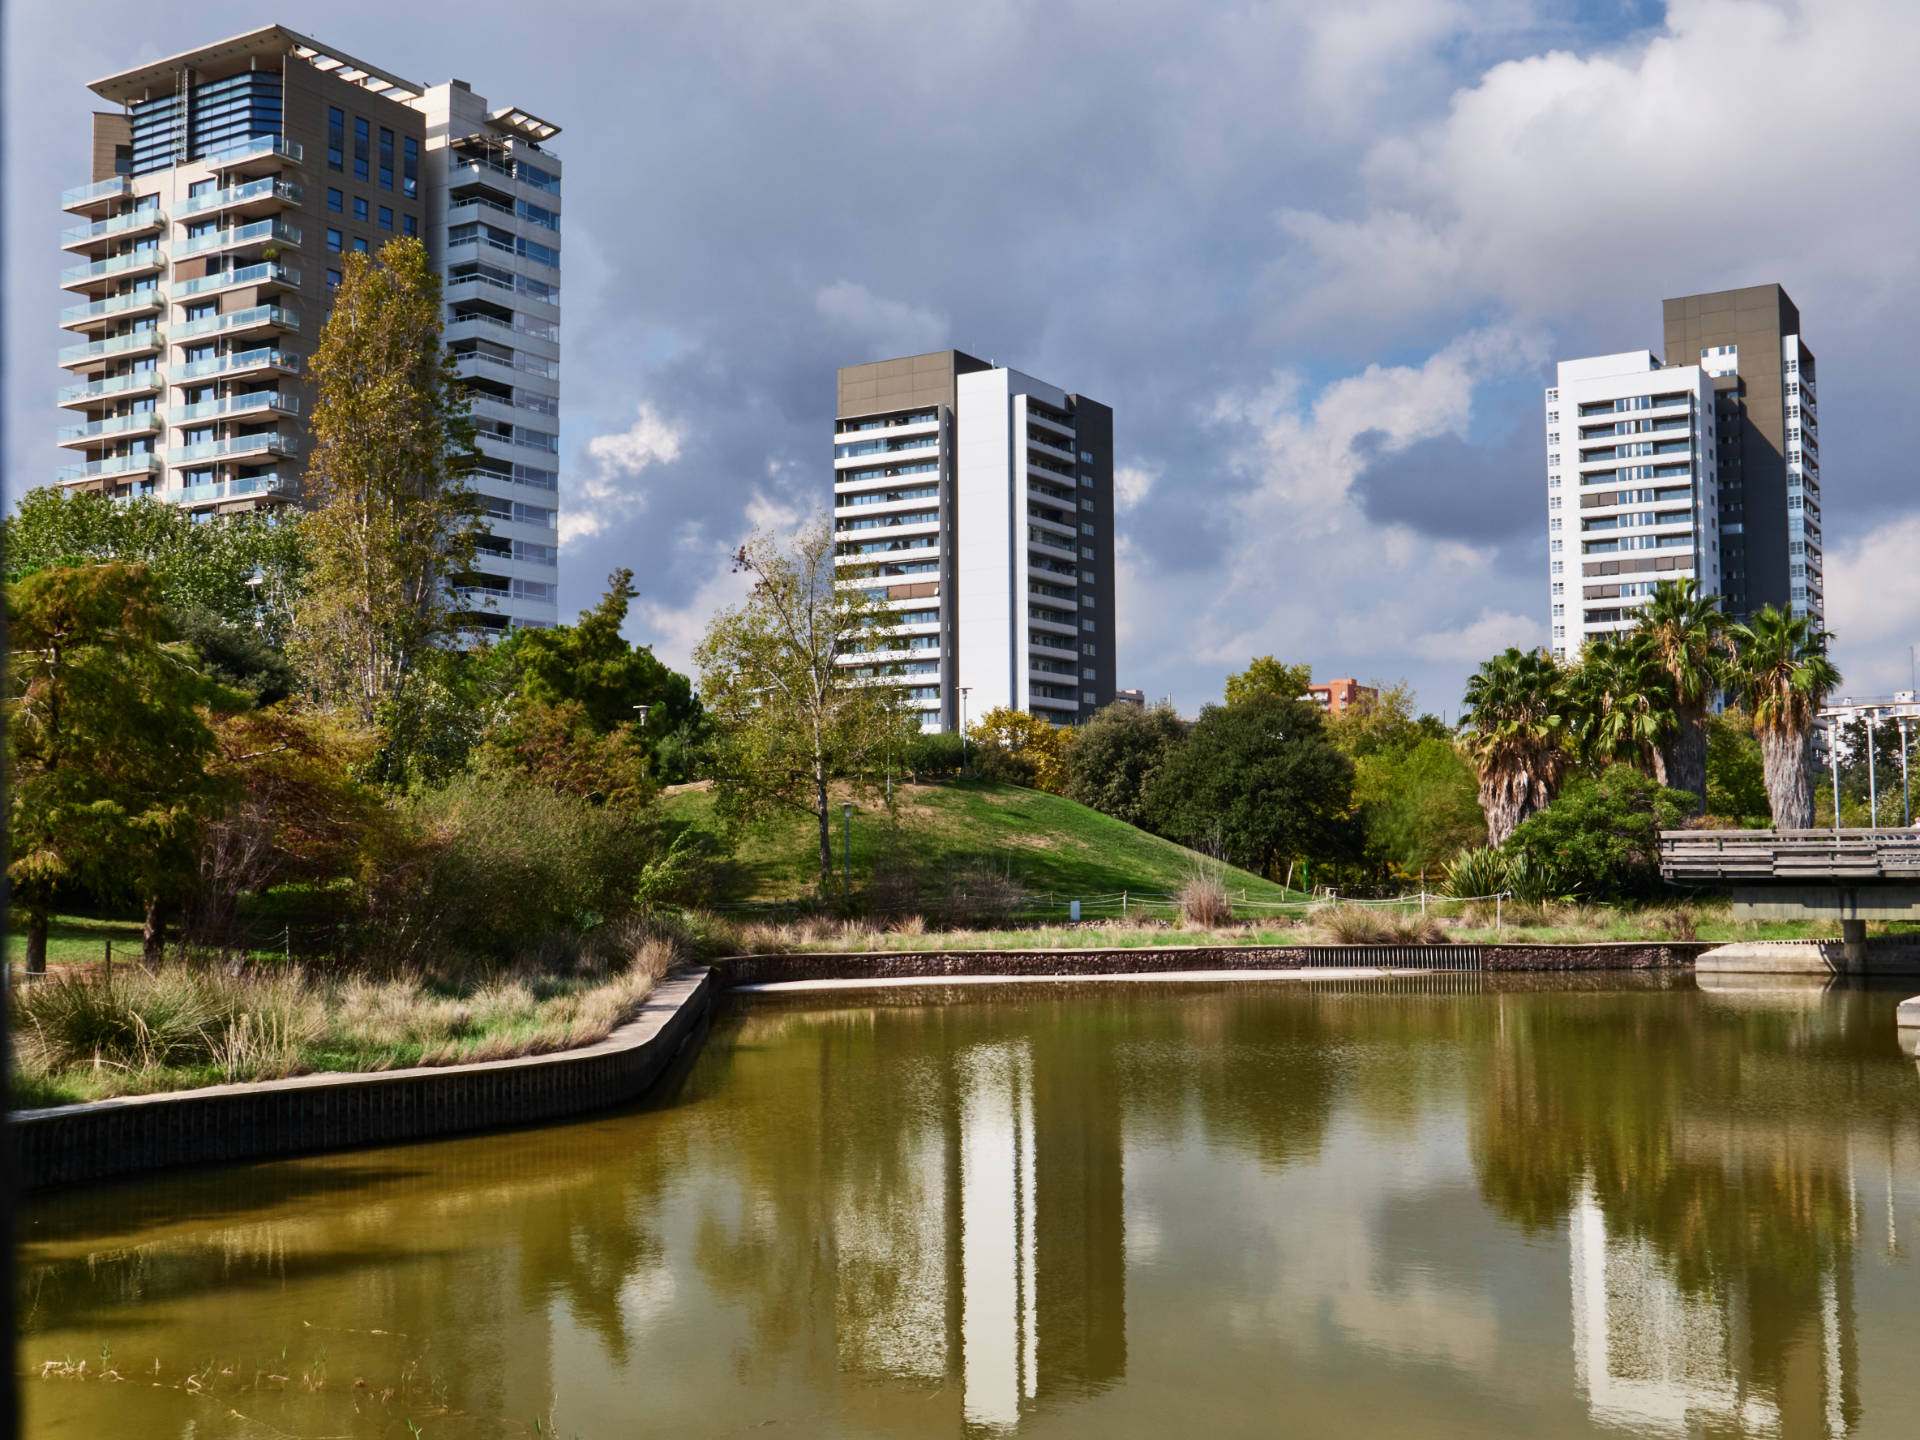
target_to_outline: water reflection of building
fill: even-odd
[[[1638,1432],[1689,1436],[1724,1427],[1748,1434],[1844,1436],[1858,1410],[1850,1274],[1844,1260],[1828,1264],[1819,1280],[1818,1334],[1803,1333],[1794,1343],[1802,1351],[1767,1384],[1754,1379],[1744,1353],[1750,1345],[1750,1298],[1732,1283],[1717,1292],[1684,1290],[1650,1239],[1609,1235],[1606,1216],[1589,1183],[1584,1183],[1568,1219],[1575,1374],[1594,1420]]]

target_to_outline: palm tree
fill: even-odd
[[[1586,644],[1578,667],[1569,678],[1569,691],[1574,700],[1571,718],[1578,735],[1580,754],[1585,761],[1598,767],[1626,762],[1666,783],[1665,746],[1675,726],[1674,707],[1666,676],[1645,641],[1635,633],[1613,637],[1597,637]]]
[[[1463,724],[1469,729],[1465,740],[1477,766],[1480,783],[1480,802],[1487,819],[1490,844],[1500,845],[1519,823],[1550,804],[1572,760],[1566,679],[1545,650],[1528,653],[1511,648],[1482,665],[1466,686]]]
[[[1815,720],[1827,695],[1843,678],[1826,654],[1830,636],[1814,627],[1809,617],[1791,615],[1768,605],[1756,612],[1751,625],[1735,625],[1729,632],[1734,645],[1736,681],[1747,702],[1761,744],[1765,780],[1776,830],[1809,829],[1813,818],[1811,743]]]
[[[1634,636],[1669,684],[1673,724],[1661,753],[1665,771],[1662,782],[1694,793],[1702,810],[1706,799],[1707,721],[1708,707],[1725,684],[1730,653],[1729,622],[1719,609],[1719,597],[1700,595],[1695,579],[1660,582],[1652,598],[1640,610]]]

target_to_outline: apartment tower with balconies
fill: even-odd
[[[834,521],[838,583],[867,587],[889,604],[896,629],[888,648],[848,658],[846,664],[902,678],[926,729],[952,731],[996,707],[1018,708],[1062,726],[1078,723],[1115,698],[1112,411],[1102,404],[957,350],[841,368],[834,440]]]
[[[299,504],[313,393],[306,368],[349,252],[375,252],[396,236],[421,236],[446,285],[447,340],[472,395],[484,459],[473,481],[492,520],[475,573],[465,579],[474,629],[551,624],[557,616],[559,162],[542,148],[557,128],[517,109],[490,110],[459,80],[431,90],[275,25],[96,80],[90,89],[119,108],[93,116],[90,183],[66,192],[63,287],[73,296],[60,321],[75,337],[58,358],[70,377],[58,400],[73,416],[58,438],[73,460],[57,473],[61,484],[124,496],[149,495],[208,514]]]

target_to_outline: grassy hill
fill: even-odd
[[[877,864],[911,864],[930,874],[987,861],[1035,895],[1081,896],[1177,892],[1203,862],[1237,895],[1268,902],[1301,897],[1247,872],[1211,864],[1189,850],[1064,798],[1003,783],[969,779],[934,784],[894,786],[892,812],[879,797],[857,802],[851,825],[852,888],[861,893]],[[812,893],[818,872],[817,821],[785,813],[743,836],[722,880],[721,902],[790,900]],[[663,796],[662,808],[668,822],[718,833],[710,791],[689,786]],[[836,798],[832,835],[836,877],[842,863],[844,832]]]

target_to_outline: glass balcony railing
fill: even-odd
[[[165,343],[165,331],[158,327],[129,334],[111,337],[61,349],[58,355],[58,364],[64,367],[76,365],[111,356],[153,350]]]
[[[111,457],[60,468],[56,473],[56,479],[63,483],[95,478],[156,473],[160,463],[156,455],[148,453],[128,456]]]
[[[145,207],[125,214],[78,226],[70,227],[62,232],[61,243],[65,246],[116,235],[156,228],[165,224],[167,217],[156,207]]]
[[[560,328],[554,324],[532,320],[518,316],[510,321],[482,312],[448,315],[446,323],[449,327],[466,323],[473,323],[512,333],[525,335],[545,341],[557,342]]]
[[[61,428],[56,435],[60,444],[72,444],[126,434],[138,434],[158,428],[163,422],[164,418],[160,411],[147,411],[129,415],[114,417],[78,426]]]
[[[227,271],[222,271],[173,286],[173,298],[179,299],[247,285],[271,284],[298,287],[302,281],[300,271],[276,262],[265,262]]]
[[[190,199],[176,211],[181,216],[205,213],[265,199],[277,198],[292,204],[299,204],[302,197],[302,187],[272,177],[268,177],[222,190],[207,193]]]
[[[115,296],[67,308],[62,311],[60,319],[62,327],[70,327],[91,320],[121,314],[136,313],[159,306],[164,298],[156,288]]]
[[[298,482],[296,476],[269,473],[224,481],[183,487],[171,494],[176,503],[195,504],[252,496],[294,496],[298,494]]]
[[[281,369],[297,373],[301,363],[298,357],[273,347],[262,347],[243,352],[191,362],[175,367],[171,377],[176,381],[206,378],[264,368]]]
[[[480,361],[493,366],[514,370],[548,379],[559,379],[559,364],[516,353],[503,356],[486,351],[454,351],[455,362]]]
[[[172,339],[176,343],[233,330],[269,325],[286,330],[299,330],[300,321],[297,313],[285,307],[270,305],[263,305],[177,324],[172,330]]]
[[[56,399],[61,406],[70,406],[94,399],[126,394],[138,394],[158,388],[162,382],[159,372],[151,370],[127,375],[115,376],[61,388]]]
[[[174,423],[183,424],[260,413],[274,413],[296,416],[301,412],[299,398],[274,391],[265,391],[244,395],[232,396],[187,406],[175,413]]]
[[[169,463],[176,465],[261,454],[290,456],[298,453],[298,440],[274,431],[198,443],[170,450],[168,455]]]
[[[114,176],[91,184],[67,189],[62,196],[62,209],[71,209],[109,199],[124,197],[130,193],[130,176]]]
[[[301,231],[277,219],[268,219],[241,226],[226,228],[181,242],[176,252],[177,259],[255,243],[272,242],[297,247],[301,244]]]
[[[303,146],[276,136],[253,136],[195,157],[200,161],[219,166],[231,166],[253,158],[278,157],[297,163],[303,163]]]
[[[157,245],[90,263],[68,268],[62,272],[62,286],[71,285],[89,280],[162,267],[166,262],[166,252]]]

